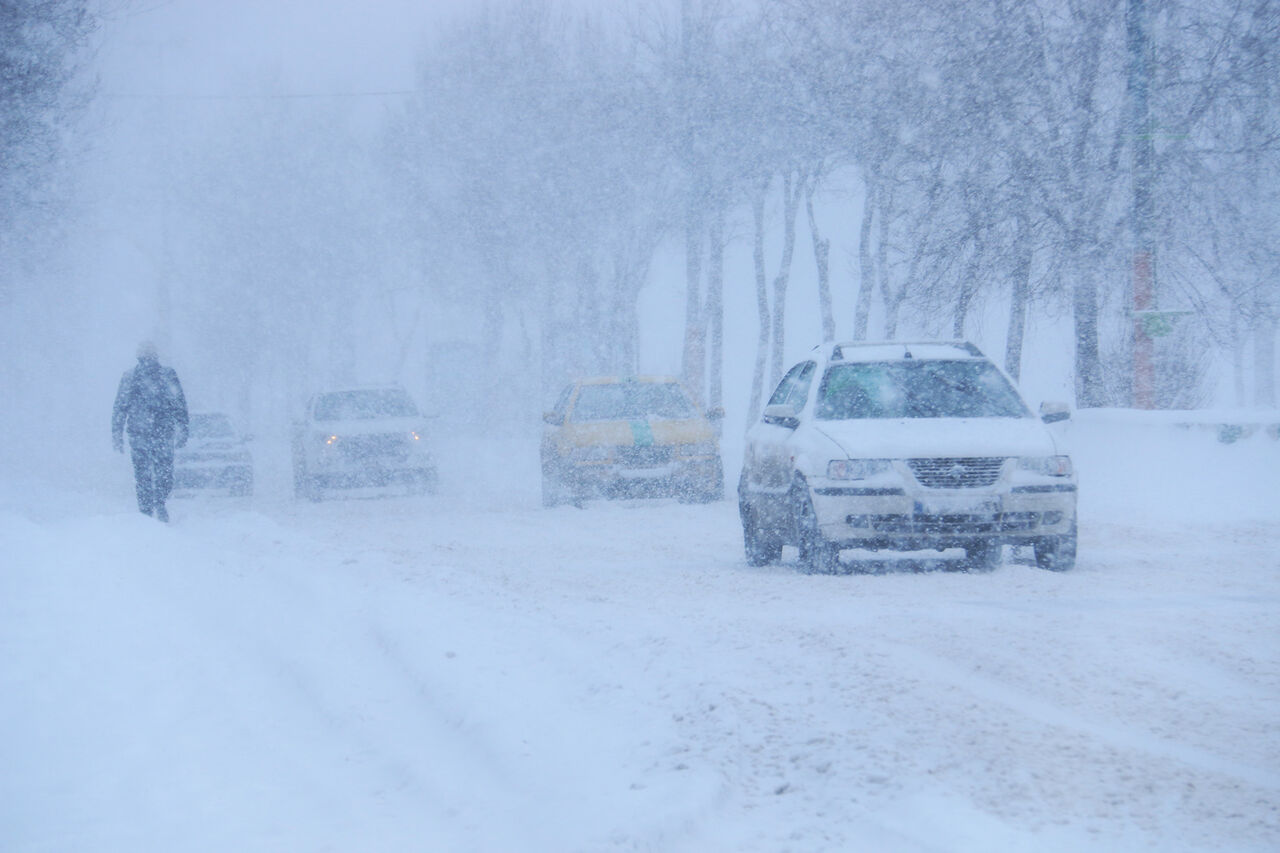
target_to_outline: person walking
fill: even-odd
[[[114,450],[123,453],[123,435],[127,431],[131,451],[139,510],[164,522],[169,521],[165,502],[172,490],[175,447],[184,446],[188,438],[189,418],[184,394],[175,370],[160,364],[155,344],[144,341],[137,349],[137,365],[123,374],[114,403],[111,428]]]

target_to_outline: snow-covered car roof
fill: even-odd
[[[909,341],[877,342],[855,341],[828,343],[815,348],[823,354],[828,361],[880,361],[912,358],[925,359],[984,359],[984,355],[975,345],[966,341]]]

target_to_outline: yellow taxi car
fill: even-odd
[[[712,421],[723,417],[723,410],[701,413],[677,378],[661,376],[585,378],[571,383],[560,395],[554,409],[544,415],[545,426],[541,446],[543,501],[548,507],[566,501],[578,504],[587,497],[624,497],[673,496],[686,501],[710,502],[723,498],[723,471],[716,429]]]

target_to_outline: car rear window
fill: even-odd
[[[357,420],[393,417],[414,417],[419,413],[406,392],[395,390],[356,390],[322,395],[317,402],[315,409],[315,420],[322,421]]]
[[[684,419],[696,417],[696,411],[679,385],[671,383],[630,382],[626,383],[583,385],[580,389],[571,414],[571,420],[577,422],[611,420],[633,420],[651,417],[669,419]]]
[[[870,419],[1031,417],[1030,413],[1015,389],[993,364],[979,360],[902,361],[837,364],[828,369],[820,387],[816,415],[821,420]]]

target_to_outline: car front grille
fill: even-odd
[[[916,478],[924,487],[940,489],[974,488],[991,486],[998,479],[1005,460],[1002,456],[995,458],[921,458],[908,460],[908,465]]]
[[[401,433],[382,433],[365,435],[345,436],[340,440],[339,447],[345,459],[355,463],[377,463],[383,461],[401,461],[406,457],[409,449],[409,436]]]
[[[1039,512],[1016,512],[985,515],[955,514],[881,514],[848,516],[847,523],[856,528],[868,528],[878,534],[897,535],[951,535],[1009,533],[1034,530],[1057,519],[1043,518]]]
[[[622,466],[630,468],[649,468],[663,466],[670,462],[672,455],[671,447],[650,446],[648,447],[628,447],[618,448],[617,462]]]

